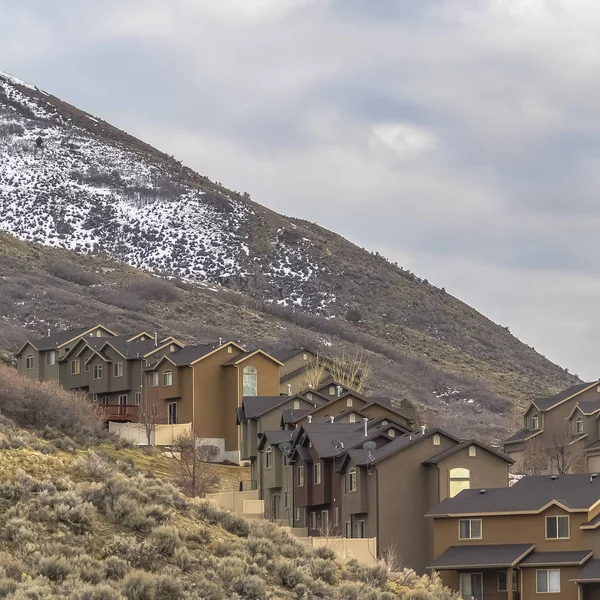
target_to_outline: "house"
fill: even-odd
[[[523,427],[503,442],[504,451],[516,461],[518,468],[526,459],[527,449],[534,445],[552,455],[552,449],[564,446],[574,455],[579,453],[585,461],[584,470],[600,470],[600,403],[600,381],[572,386],[550,397],[536,399],[531,402],[523,414]],[[560,470],[559,465],[554,464],[552,468]]]
[[[434,559],[427,566],[440,572],[446,585],[462,594],[463,598],[482,598],[530,600],[550,593],[567,600],[600,599],[600,479],[595,474],[524,477],[511,487],[495,488],[473,487],[443,501],[427,513],[433,524]]]
[[[70,350],[71,346],[83,338],[107,338],[117,335],[101,324],[90,328],[82,328],[66,330],[54,333],[48,331],[48,335],[40,339],[26,342],[16,353],[17,369],[20,374],[26,377],[40,381],[55,381],[61,383],[59,371],[59,360]]]
[[[279,360],[282,364],[280,372],[280,393],[287,395],[294,395],[306,388],[306,371],[317,359],[317,355],[309,350],[301,348],[277,348],[269,351],[270,355]]]

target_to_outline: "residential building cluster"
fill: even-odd
[[[64,388],[86,392],[110,421],[141,422],[151,406],[162,423],[189,423],[197,436],[220,447],[223,458],[250,463],[251,485],[264,502],[265,516],[303,536],[375,539],[377,557],[394,555],[401,565],[421,573],[438,570],[446,584],[469,600],[518,600],[550,596],[576,600],[600,600],[600,478],[593,471],[600,470],[600,382],[577,385],[549,398],[533,400],[523,415],[523,428],[504,442],[502,451],[473,439],[462,439],[442,428],[427,428],[410,407],[396,407],[389,398],[365,395],[330,377],[308,388],[305,373],[316,357],[304,349],[247,349],[232,340],[186,346],[174,337],[141,332],[122,336],[99,324],[93,328],[58,332],[26,343],[17,355],[18,371],[27,377],[59,382]],[[509,469],[525,462],[533,447],[550,457],[556,455],[559,442],[563,453],[580,456],[591,473],[528,476],[509,487]]]

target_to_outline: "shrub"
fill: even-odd
[[[127,563],[122,559],[116,556],[110,556],[105,559],[104,563],[104,567],[106,575],[108,579],[118,580],[123,578],[128,569]]]
[[[249,600],[260,600],[264,598],[266,593],[266,587],[263,579],[255,575],[250,575],[243,577],[239,577],[233,580],[231,584],[231,588],[233,592],[238,594],[242,598]]]
[[[335,563],[329,560],[316,557],[310,564],[310,571],[313,576],[329,584],[334,584],[336,579],[335,572]]]
[[[176,550],[181,544],[181,539],[177,528],[173,527],[161,526],[163,527],[158,527],[153,530],[149,539],[149,543],[157,553],[167,556],[173,556]]]
[[[169,282],[158,278],[150,277],[137,280],[130,284],[126,289],[146,302],[161,302],[166,303],[180,300],[182,296],[181,290]]]
[[[110,475],[114,474],[114,467],[105,458],[100,456],[91,450],[87,455],[83,457],[76,463],[75,468],[76,472],[80,474],[87,479],[94,481],[106,481]]]
[[[331,561],[331,560],[335,560],[336,556],[334,550],[326,546],[321,546],[314,551],[315,556],[323,559]]]
[[[70,575],[72,571],[71,563],[61,556],[52,556],[50,557],[44,557],[40,559],[39,566],[40,573],[52,581],[60,583],[66,579],[68,575]]]
[[[12,579],[7,578],[3,576],[0,580],[0,598],[4,598],[13,593],[17,588],[17,583]]]
[[[290,562],[284,561],[280,561],[275,565],[274,572],[276,578],[279,583],[285,587],[292,589],[296,588],[304,579],[304,574],[297,566]]]
[[[158,579],[156,586],[156,596],[157,600],[178,600],[184,597],[184,592],[182,586],[177,581],[172,578],[167,576],[163,576]]]
[[[123,582],[122,591],[123,595],[129,600],[155,600],[157,597],[157,582],[155,577],[149,573],[141,571],[134,571],[127,576]]]
[[[114,520],[126,527],[135,531],[145,531],[150,529],[154,524],[154,520],[148,517],[137,501],[129,497],[121,496],[115,501],[111,514]]]
[[[96,284],[100,281],[97,275],[94,273],[89,272],[72,263],[52,261],[46,264],[46,268],[47,272],[61,279],[83,286],[88,286]]]
[[[121,594],[114,590],[109,585],[88,585],[81,589],[74,592],[71,596],[71,600],[121,600],[122,598]]]

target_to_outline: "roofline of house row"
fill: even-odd
[[[445,453],[451,456],[456,452],[458,452],[467,447],[474,445],[490,453],[495,455],[513,465],[516,461],[503,452],[495,449],[473,438],[470,439],[464,440],[455,446],[439,453],[422,462],[424,465],[430,464],[434,465],[438,463],[432,461],[437,457]]]
[[[114,336],[118,335],[109,329],[105,326],[99,323],[93,327],[74,337],[60,344],[56,345],[54,349],[60,349],[65,345],[79,338],[81,338],[91,332],[101,327],[106,331]],[[21,354],[23,350],[28,344],[32,346],[36,351],[40,351],[31,340],[27,340],[22,346],[15,354],[15,356]]]
[[[284,366],[284,363],[283,363],[271,355],[267,352],[259,348],[243,356],[241,355],[235,362],[228,365],[223,366],[234,366],[241,362],[246,360],[259,353],[265,356],[275,362],[280,366]]]
[[[516,444],[521,443],[527,441],[540,434],[543,432],[543,429],[539,429],[534,431],[527,437],[519,440],[507,441],[502,442],[503,445],[510,444]]]
[[[495,516],[528,515],[540,514],[552,506],[557,506],[570,513],[581,513],[590,511],[592,507],[584,508],[569,508],[557,500],[552,500],[539,509],[529,510],[501,511],[492,511],[488,512],[484,511],[480,511],[460,513],[448,513],[442,514],[428,513],[424,516],[436,519],[437,518],[475,517]],[[507,488],[496,488],[499,489],[509,489]]]
[[[517,565],[518,563],[535,550],[535,544],[531,544],[531,547],[526,550],[523,554],[516,558],[513,562],[509,563],[504,563],[501,565],[495,564],[489,564],[469,565],[468,568],[501,568],[505,564],[509,565],[511,568]],[[442,570],[464,569],[467,565],[445,565]],[[428,566],[425,569],[436,570],[436,567]]]
[[[528,412],[531,406],[531,405],[535,405],[536,408],[542,412],[547,412],[559,406],[565,402],[587,391],[596,385],[600,385],[598,381],[596,381],[591,383],[586,387],[576,392],[570,396],[553,405],[546,409],[542,409],[536,404],[534,399],[531,403],[527,409],[524,414]]]
[[[225,348],[231,344],[241,351],[245,352],[244,348],[235,342],[231,341],[227,341],[229,342],[224,342],[220,345],[215,348],[211,351],[198,358],[191,361],[186,366],[192,366],[219,351],[220,350]]]

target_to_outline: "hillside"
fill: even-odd
[[[419,578],[409,571],[390,574],[385,564],[367,567],[352,561],[337,561],[329,548],[310,553],[282,528],[263,520],[247,521],[206,501],[187,497],[154,474],[135,467],[135,460],[122,460],[110,437],[102,433],[101,421],[82,400],[51,385],[23,381],[13,370],[0,366],[2,393],[0,397],[0,565],[0,597],[10,600],[38,599],[99,600],[281,600],[325,598],[335,600],[389,600],[413,598],[451,600],[456,597],[440,586],[438,578]],[[35,426],[36,420],[30,405],[40,398],[53,409],[53,427]],[[60,415],[66,408],[73,419],[62,431]],[[14,415],[18,422],[11,421],[5,414]],[[130,449],[130,457],[142,451]]]
[[[464,429],[474,424],[492,436],[502,435],[508,425],[506,414],[513,405],[577,382],[577,378],[558,367],[475,310],[430,283],[312,223],[281,216],[187,168],[174,159],[102,121],[30,85],[0,73],[0,227],[20,239],[48,247],[18,244],[9,236],[0,237],[1,300],[4,327],[11,330],[3,345],[13,348],[24,336],[23,327],[36,332],[102,320],[123,329],[140,325],[172,329],[186,338],[214,335],[217,330],[243,340],[310,344],[333,351],[339,343],[352,343],[368,350],[376,372],[372,385],[377,392],[418,403],[432,413],[452,417],[448,423]],[[184,288],[168,297],[146,295],[130,285],[144,275],[123,264],[180,279]],[[63,262],[87,273],[88,279],[67,274]],[[34,139],[42,137],[45,151],[34,154]],[[216,284],[242,293],[228,295]]]

